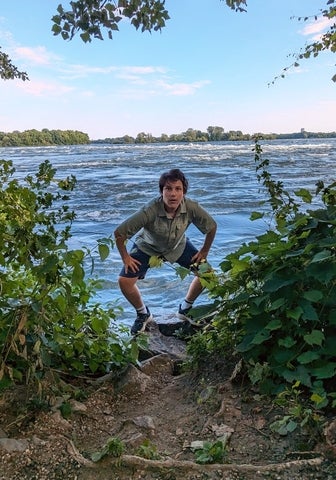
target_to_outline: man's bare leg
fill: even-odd
[[[138,277],[131,278],[123,277],[119,277],[118,281],[121,291],[125,297],[133,307],[137,310],[143,306],[143,302],[141,294],[136,284]]]
[[[191,303],[192,304],[202,292],[204,287],[201,284],[199,277],[195,276],[189,287],[187,294],[185,298],[186,301]]]

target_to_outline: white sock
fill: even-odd
[[[145,305],[143,303],[142,307],[141,307],[138,309],[136,309],[137,313],[144,314],[148,313],[147,312],[147,309]]]
[[[181,309],[184,310],[191,308],[193,306],[193,302],[187,301],[189,300],[184,300],[181,305]]]

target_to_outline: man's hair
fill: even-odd
[[[185,193],[186,195],[188,188],[188,181],[183,173],[180,169],[171,169],[171,170],[162,174],[159,180],[159,186],[161,194],[163,191],[163,189],[167,182],[175,182],[179,180],[182,182],[184,195]]]

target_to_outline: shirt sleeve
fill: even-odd
[[[150,218],[151,214],[151,210],[150,205],[146,205],[133,214],[120,224],[117,228],[118,233],[124,236],[128,239],[132,238],[135,234],[139,232],[148,222]]]
[[[188,209],[191,214],[191,220],[194,225],[204,234],[209,233],[216,225],[214,218],[202,207],[196,201],[190,200],[188,202]]]

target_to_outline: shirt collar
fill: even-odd
[[[179,207],[178,208],[176,216],[182,213],[186,213],[187,210],[186,207],[185,197],[183,197],[182,201]],[[167,214],[166,210],[164,208],[164,203],[161,195],[160,200],[161,200],[160,202],[158,215],[161,216],[166,216]]]

